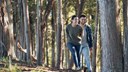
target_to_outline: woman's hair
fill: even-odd
[[[72,20],[76,17],[78,16],[74,15],[73,15],[71,19]]]

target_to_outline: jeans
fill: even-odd
[[[84,57],[84,63],[86,63],[87,67],[89,72],[93,71],[92,70],[90,59],[90,52],[89,47],[85,47],[81,46],[80,49],[80,55],[82,53]]]
[[[72,43],[68,42],[67,45],[67,46],[70,51],[74,62],[76,67],[79,67],[80,65],[80,54],[79,56],[80,45],[75,45]]]

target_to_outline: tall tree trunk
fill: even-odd
[[[30,30],[29,26],[30,28],[29,23],[29,15],[27,1],[26,0],[22,0],[23,6],[23,11],[24,15],[23,13],[24,17],[24,25],[25,31],[24,29],[25,33],[24,31],[25,35],[25,39],[27,52],[27,62],[29,65],[31,60],[30,57],[30,45],[29,32],[30,31],[29,28]]]
[[[2,13],[1,15],[2,11],[1,12],[2,5],[2,1],[0,1],[0,60],[2,57],[2,43],[1,45],[2,39],[2,34],[3,36],[2,32],[3,34],[3,30],[2,19]]]
[[[0,5],[0,60],[3,56],[4,50],[2,38],[3,32],[3,27],[2,20],[2,16],[1,11],[2,13],[1,8],[1,2]]]
[[[116,27],[117,25],[118,36],[120,40],[120,44],[122,44],[121,35],[121,22],[120,19],[121,21],[120,17],[121,19],[120,14],[120,9],[121,11],[120,4],[120,0],[116,0]],[[121,46],[122,50],[124,49],[122,48]]]
[[[123,58],[124,60],[123,55],[123,41],[121,33],[121,27],[122,29],[121,22],[121,15],[120,17],[121,13],[121,9],[120,0],[116,0],[116,21],[117,33],[119,39],[120,49],[122,53],[122,59],[121,57],[122,61],[123,64]]]
[[[76,14],[78,17],[82,14],[84,7],[83,9],[84,5],[84,4],[86,0],[77,0],[76,4],[77,6],[76,7],[77,11],[76,9]]]
[[[55,26],[56,14],[56,7],[54,2],[52,9],[52,18],[51,22],[52,30],[52,61],[51,64],[52,62],[52,67],[55,67]]]
[[[95,2],[97,2],[96,9],[97,7],[96,12],[96,18],[95,23],[96,21],[95,28],[94,36],[94,40],[93,47],[94,45],[93,51],[93,53],[92,56],[93,54],[92,59],[92,72],[96,72],[96,58],[97,46],[97,38],[98,26],[98,16],[99,10],[98,12],[99,8],[98,5],[98,1]]]
[[[99,52],[99,63],[100,61],[99,67],[99,71],[101,72],[102,70],[101,71],[102,63],[102,51],[101,44],[102,46],[101,41],[101,32],[100,25],[101,25],[100,22],[98,27],[99,29],[98,36],[99,34],[98,39],[99,46],[98,44]]]
[[[48,49],[48,29],[47,20],[46,22],[46,29],[45,38],[46,48],[45,46],[46,50],[45,48],[46,52],[45,50],[46,53],[45,57],[46,55],[46,66],[48,67],[49,66],[49,62],[48,51],[49,47]]]
[[[45,42],[43,40],[44,29],[45,29],[46,21],[49,15],[53,5],[55,1],[54,0],[48,0],[48,3],[46,7],[46,10],[45,10],[44,15],[41,15],[41,17],[44,17],[41,19],[41,34],[39,38],[40,39],[40,47],[44,46],[42,44],[45,44],[41,42]],[[44,54],[44,48],[43,48],[43,54]],[[43,10],[41,9],[41,14]],[[44,40],[45,40],[45,39]],[[44,56],[44,55],[43,56]],[[45,58],[45,57],[44,57]],[[44,60],[43,61],[44,61]],[[44,63],[44,62],[43,63]]]
[[[117,3],[113,0],[98,0],[99,2],[100,17],[101,21],[100,19],[101,26],[100,29],[101,27],[101,32],[102,48],[102,72],[121,72],[123,71],[122,66],[123,66],[122,63],[122,54],[121,50],[120,45],[118,34],[118,32],[116,26],[116,4],[114,3]]]
[[[11,13],[12,5],[11,7],[11,2],[7,0],[6,1],[6,7],[8,16],[9,24],[8,25],[9,35],[10,43],[8,56],[9,55],[13,56],[11,57],[15,59],[16,59],[16,57],[14,49],[14,36],[13,32],[14,34],[13,29],[13,22]]]
[[[36,32],[36,42],[37,56],[37,63],[38,65],[42,65],[42,47],[40,47],[40,38],[39,40],[41,33],[41,26],[40,28],[41,24],[41,7],[40,9],[41,5],[41,0],[37,0],[37,19]]]
[[[17,58],[21,60],[22,54],[21,56],[21,52],[17,49],[17,45],[16,44],[18,43],[20,35],[19,34],[20,30],[19,32],[19,26],[20,24],[19,19],[20,21],[20,17],[19,12],[20,14],[18,7],[19,7],[18,2],[18,0],[14,0],[12,1],[13,13],[13,22],[14,28],[13,26],[14,34],[14,39],[15,39],[14,43],[16,50],[15,48],[16,56],[19,57]]]
[[[56,37],[57,41],[57,68],[60,68],[60,63],[61,59],[60,61],[61,55],[61,36],[62,26],[61,28],[62,24],[61,26],[62,22],[62,0],[57,0],[57,25],[58,23],[57,28],[57,39]]]
[[[9,51],[8,51],[8,55],[9,55],[9,69],[11,69],[11,64],[12,64],[11,60],[12,60],[12,58],[14,59],[16,59],[15,51],[14,51],[14,34],[13,34],[13,20],[12,20],[11,9],[12,9],[11,2],[7,0],[6,0],[6,10],[7,10],[7,15],[8,15],[8,31],[9,31]],[[11,58],[11,57],[13,57]]]
[[[9,37],[8,30],[8,26],[7,22],[8,24],[7,19],[7,12],[5,8],[6,7],[4,3],[5,3],[5,1],[1,1],[1,6],[0,7],[1,13],[0,11],[1,15],[1,23],[2,31],[1,29],[2,33],[1,36],[1,40],[3,44],[1,45],[4,45],[4,49],[3,53],[6,54],[3,56],[7,56],[8,53],[7,52],[9,49]],[[6,19],[6,20],[5,21],[5,19]]]
[[[128,70],[128,1],[127,0],[123,0],[123,13],[124,27],[124,72],[127,72]]]
[[[23,7],[22,0],[18,0],[18,15],[20,20],[19,21],[19,31],[20,33],[19,34],[20,38],[19,36],[19,41],[22,47],[25,48],[25,34],[24,36],[25,32],[24,34],[24,28],[23,15]],[[25,61],[26,55],[26,54],[22,52],[22,54],[21,52],[22,56],[21,58],[24,62]]]
[[[64,31],[64,45],[65,51],[64,52],[65,56],[64,54],[64,59],[65,63],[64,64],[64,68],[68,69],[66,68],[68,68],[68,63],[69,65],[68,60],[69,60],[68,53],[69,51],[67,47],[66,49],[66,35]],[[68,1],[69,0],[65,0],[64,5],[63,9],[64,7],[64,18],[66,26],[68,24],[67,11],[68,13],[67,9],[68,3],[67,5]],[[63,27],[65,28],[65,26]],[[65,29],[63,30],[65,31]]]

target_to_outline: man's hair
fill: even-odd
[[[72,20],[76,17],[78,16],[74,15],[73,15],[71,19]]]
[[[87,17],[84,15],[80,15],[80,17],[79,18],[83,17]]]

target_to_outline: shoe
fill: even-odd
[[[82,65],[80,65],[79,68],[82,69]]]
[[[82,68],[78,66],[76,69],[76,70],[80,70]]]

